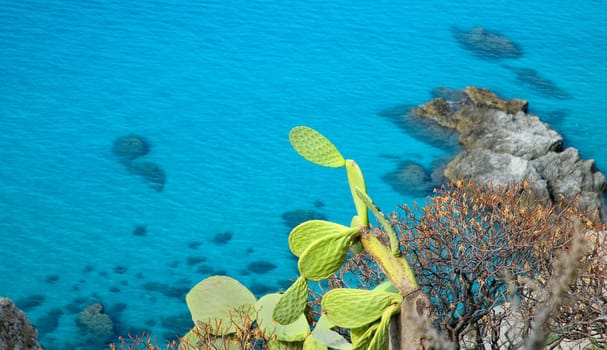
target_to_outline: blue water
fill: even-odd
[[[607,2],[524,1],[354,2],[344,0],[292,2],[252,1],[0,1],[0,294],[25,303],[33,295],[44,295],[41,305],[27,307],[29,318],[41,328],[41,340],[47,349],[76,348],[80,338],[75,310],[92,302],[102,302],[115,318],[118,331],[149,330],[159,338],[188,330],[178,324],[161,321],[174,316],[187,322],[188,312],[181,293],[209,274],[197,272],[200,265],[240,279],[245,285],[277,290],[298,273],[286,245],[289,228],[282,222],[281,213],[298,209],[316,210],[334,221],[349,224],[353,211],[343,169],[320,168],[304,161],[289,146],[287,135],[290,128],[302,124],[316,128],[332,140],[348,158],[356,159],[365,173],[370,194],[386,212],[424,196],[397,194],[381,177],[394,169],[398,160],[414,160],[427,166],[434,160],[452,153],[413,138],[378,113],[395,106],[422,104],[431,98],[430,90],[439,86],[460,88],[470,85],[486,87],[508,98],[517,97],[530,100],[530,110],[551,124],[586,158],[595,159],[599,168],[607,169],[605,100],[607,95]],[[154,191],[143,179],[125,170],[110,150],[115,138],[132,133],[143,135],[153,144],[145,159],[162,166],[168,179],[162,192]],[[459,46],[449,29],[452,24],[466,29],[478,25],[505,35],[523,47],[524,57],[499,61],[484,60]],[[573,96],[565,100],[553,99],[520,82],[501,64],[534,69]],[[267,274],[249,273],[248,263],[265,260],[278,266]],[[215,233],[233,232],[233,239],[223,246],[210,242]],[[133,235],[135,225],[146,225],[146,236]],[[62,313],[54,326],[49,313],[59,307]],[[202,257],[207,261],[193,264],[192,259]]]

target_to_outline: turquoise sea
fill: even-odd
[[[483,86],[507,98],[527,98],[531,111],[553,126],[587,159],[595,159],[599,169],[607,169],[604,143],[607,138],[607,1],[598,1],[374,1],[163,0],[145,1],[0,0],[0,295],[13,298],[39,328],[41,341],[47,350],[99,348],[85,343],[75,321],[79,310],[94,302],[101,302],[114,319],[116,335],[149,330],[159,341],[187,331],[191,323],[183,294],[208,274],[228,274],[259,293],[275,291],[297,276],[296,264],[287,247],[288,228],[281,215],[294,210],[312,210],[346,225],[354,212],[343,169],[320,168],[303,160],[289,147],[288,132],[295,125],[308,125],[327,135],[347,157],[357,160],[367,178],[369,193],[384,211],[394,211],[400,204],[423,200],[424,194],[396,192],[381,178],[403,160],[412,160],[429,167],[435,159],[452,155],[453,150],[426,143],[399,128],[381,112],[428,102],[435,87]],[[151,144],[150,153],[140,159],[156,163],[167,174],[163,191],[154,190],[143,178],[127,170],[111,152],[115,138],[131,134],[143,135]],[[484,59],[458,45],[451,27],[469,30],[477,26],[502,34],[522,47],[523,57],[498,60]],[[569,95],[563,99],[516,78],[516,68],[530,68]],[[270,267],[265,274],[254,267]]]

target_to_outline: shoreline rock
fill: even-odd
[[[463,91],[466,97],[459,100],[451,101],[438,97],[421,106],[414,108],[411,112],[420,117],[432,120],[443,127],[454,130],[459,134],[459,140],[462,150],[446,167],[444,173],[446,178],[451,181],[466,179],[484,183],[503,184],[514,181],[530,180],[539,194],[548,197],[554,204],[566,199],[577,198],[582,209],[595,213],[605,222],[604,196],[607,185],[605,177],[596,167],[594,160],[585,160],[581,158],[578,150],[572,147],[564,149],[563,137],[536,116],[527,113],[528,101],[519,99],[504,100],[488,90],[475,87],[466,87]]]
[[[42,346],[38,342],[38,333],[35,327],[29,321],[25,313],[19,310],[11,299],[0,297],[0,349],[29,350],[43,350]]]

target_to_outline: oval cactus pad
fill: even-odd
[[[319,239],[335,234],[339,234],[347,231],[351,228],[335,223],[322,220],[309,220],[295,227],[291,232],[288,239],[289,241],[289,246],[293,254],[298,257],[314,242]]]
[[[310,329],[306,318],[303,312],[301,312],[296,316],[294,321],[289,324],[283,325],[274,322],[272,315],[280,300],[284,295],[276,293],[272,293],[263,296],[258,301],[256,305],[257,315],[257,321],[259,326],[263,333],[265,338],[269,339],[275,335],[279,341],[292,342],[303,341],[310,332]]]
[[[338,288],[327,292],[323,297],[321,303],[323,309],[326,313],[328,319],[338,326],[345,328],[355,328],[364,326],[379,319],[387,308],[392,305],[402,303],[402,295],[395,293],[373,291],[358,289]]]
[[[345,159],[333,144],[323,135],[311,128],[303,126],[297,126],[292,129],[289,134],[289,139],[292,146],[302,157],[311,162],[321,166],[338,168],[345,166]]]
[[[349,247],[352,243],[355,233],[359,232],[359,229],[350,229],[344,233],[334,234],[321,238],[313,242],[301,255],[298,262],[298,268],[302,276],[313,281],[318,281],[327,278],[338,270],[342,265],[346,258]]]
[[[300,276],[287,290],[280,299],[273,312],[273,320],[280,324],[286,325],[295,321],[304,311],[307,304],[308,294],[308,284],[306,279]]]
[[[215,335],[223,335],[230,334],[235,332],[235,325],[242,325],[247,321],[246,318],[250,321],[255,319],[255,311],[254,306],[256,302],[255,296],[248,289],[235,279],[225,276],[212,276],[203,280],[191,289],[186,296],[186,301],[195,325],[199,322],[208,323],[211,327],[211,333]]]

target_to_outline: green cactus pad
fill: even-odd
[[[345,164],[347,172],[347,176],[353,200],[355,205],[359,220],[361,225],[365,227],[369,225],[368,216],[368,209],[367,205],[356,193],[356,187],[361,191],[366,193],[366,185],[361,171],[355,161],[347,159]]]
[[[289,246],[293,254],[298,257],[315,241],[329,235],[342,233],[347,231],[350,229],[345,226],[331,222],[322,220],[309,220],[295,227],[291,232],[289,236]]]
[[[323,297],[321,303],[322,308],[331,322],[343,328],[355,328],[364,326],[373,322],[381,317],[385,309],[392,305],[402,303],[402,295],[395,293],[372,291],[359,289],[337,288],[326,293]]]
[[[343,350],[349,350],[352,348],[352,344],[345,339],[342,335],[332,330],[320,327],[317,325],[308,338],[314,338],[318,342],[332,349]]]
[[[195,331],[196,327],[194,327],[184,335],[180,340],[178,350],[189,350],[196,349],[198,344],[199,338],[198,336],[197,336]]]
[[[272,316],[277,304],[283,295],[275,293],[265,295],[259,299],[256,305],[256,309],[258,314],[257,319],[258,325],[266,339],[270,339],[275,335],[278,340],[288,342],[303,341],[310,333],[310,329],[306,318],[303,312],[299,313],[299,314],[295,321],[287,325],[283,325],[273,322]]]
[[[365,327],[355,328],[351,330],[351,335],[353,343],[353,347],[352,350],[367,350],[379,325],[379,321]]]
[[[384,350],[388,348],[389,334],[389,330],[390,320],[393,314],[398,312],[400,309],[399,305],[394,305],[387,308],[382,315],[377,329],[368,347],[369,350]]]
[[[315,130],[311,128],[303,126],[297,126],[292,129],[289,134],[289,139],[292,146],[302,157],[311,162],[321,166],[338,168],[345,166],[345,159],[333,144],[324,136]]]
[[[296,321],[298,318],[304,311],[307,304],[308,292],[308,285],[307,280],[303,277],[299,277],[284,293],[273,311],[272,318],[275,321],[279,324],[286,325]]]
[[[246,318],[250,321],[255,319],[255,314],[254,306],[256,299],[254,295],[245,287],[234,279],[226,276],[213,276],[207,278],[200,282],[190,290],[186,296],[186,301],[195,325],[199,322],[209,323],[212,335],[224,335],[234,333],[236,329],[235,324],[241,326],[247,321]]]
[[[315,338],[312,336],[308,336],[304,341],[302,350],[328,350],[328,347],[324,344],[320,342]]]
[[[360,240],[356,239],[353,243],[350,248],[354,253],[358,254],[362,252],[364,248]],[[352,228],[359,228],[363,225],[362,224],[358,216],[356,215],[352,217],[352,218],[350,226]]]
[[[348,249],[353,240],[354,235],[358,232],[358,229],[350,229],[344,233],[330,235],[317,240],[314,242],[302,253],[298,262],[298,268],[302,276],[313,281],[318,281],[327,278],[338,270],[343,263],[347,255]]]

